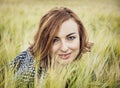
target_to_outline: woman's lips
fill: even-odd
[[[68,59],[70,57],[71,53],[67,53],[65,54],[59,54],[60,58],[63,59]]]

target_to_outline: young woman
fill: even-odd
[[[40,63],[39,64],[38,72],[40,78],[42,73],[42,72],[46,72],[49,66],[51,66],[53,60],[55,65],[56,66],[60,64],[62,65],[62,64],[66,65],[69,64],[74,61],[81,58],[82,54],[88,51],[90,51],[90,49],[92,45],[92,43],[89,43],[87,37],[86,30],[84,26],[77,15],[71,10],[67,8],[63,8],[63,7],[61,8],[55,8],[51,10],[41,18],[38,30],[34,38],[34,42],[33,43],[27,50],[22,52],[21,54],[17,56],[11,64],[12,68],[16,69],[15,70],[15,77],[25,79],[29,78],[29,80],[34,78],[36,71],[35,72],[36,68],[35,67],[36,63]]]

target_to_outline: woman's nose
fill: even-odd
[[[67,52],[68,48],[68,44],[64,41],[62,41],[61,46],[61,51],[63,52]]]

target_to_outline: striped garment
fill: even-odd
[[[38,79],[40,79],[40,80],[45,78],[48,74],[46,73],[45,69],[44,69],[41,67],[38,68],[38,71],[34,71],[36,70],[35,66],[35,62],[34,58],[31,54],[29,50],[29,47],[28,49],[22,52],[10,63],[10,67],[14,72],[14,77],[17,83],[17,86],[14,88],[34,88],[34,79],[36,72],[38,72],[38,76],[37,74]],[[68,84],[67,82],[65,88],[68,88]],[[38,83],[39,85],[39,80]]]
[[[14,78],[18,80],[18,79],[22,79],[24,81],[33,81],[35,76],[36,71],[35,70],[35,62],[34,58],[31,54],[29,50],[29,48],[19,54],[10,64],[10,68],[14,71]],[[41,74],[44,72],[45,74],[45,70],[41,67],[39,67],[38,70],[38,78],[41,78]]]

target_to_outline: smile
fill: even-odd
[[[71,54],[72,53],[67,53],[65,54],[59,54],[60,58],[65,60],[69,58]]]

